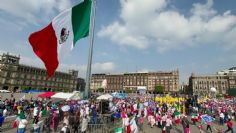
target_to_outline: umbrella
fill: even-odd
[[[62,110],[62,111],[66,112],[70,110],[70,106],[68,105],[66,105],[61,108]]]
[[[97,100],[107,100],[113,97],[109,94],[105,94],[103,95],[102,95],[98,97],[97,96]]]
[[[148,106],[148,102],[146,102],[145,101],[144,106]]]

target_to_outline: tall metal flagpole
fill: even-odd
[[[90,45],[89,49],[88,62],[87,66],[86,81],[86,85],[85,89],[84,98],[89,98],[90,88],[91,71],[92,60],[93,50],[94,34],[95,21],[96,11],[96,0],[93,0],[92,9],[92,11],[90,19],[90,32],[89,30],[90,36]]]

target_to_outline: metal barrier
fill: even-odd
[[[1,131],[2,129],[2,132],[10,130],[14,127],[11,126],[13,126],[13,122],[16,120],[17,116],[15,114],[14,116],[10,116],[5,118],[4,123],[2,126]],[[26,130],[27,132],[31,130],[33,126],[34,125],[30,124],[30,122],[29,122],[26,128]],[[38,123],[38,124],[40,128],[41,129],[42,129],[44,121],[44,118],[42,121],[41,119]]]
[[[104,124],[88,124],[87,131],[85,132],[92,133],[109,133],[109,131],[108,127]]]
[[[13,122],[17,117],[15,114],[14,116],[10,116],[6,117],[2,126],[1,130],[4,131],[5,131],[12,128],[12,124]]]

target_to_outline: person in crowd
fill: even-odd
[[[224,123],[224,114],[225,113],[221,112],[219,118],[220,116],[220,125],[223,125]]]
[[[151,128],[153,128],[155,124],[155,117],[152,115],[151,114],[150,121]]]
[[[122,120],[122,127],[125,127],[125,124],[126,120],[128,117],[125,111],[124,110],[121,114]]]
[[[0,113],[0,133],[2,133],[2,125],[4,122],[5,117]]]
[[[26,127],[28,123],[28,122],[25,117],[23,113],[20,113],[19,119],[18,130],[17,128],[17,133],[25,133]]]
[[[95,107],[93,107],[92,110],[92,123],[95,124],[97,123],[97,112]]]
[[[39,122],[36,121],[33,125],[33,133],[40,133],[40,127]]]
[[[52,113],[50,113],[49,116],[46,117],[44,121],[43,130],[43,132],[48,133],[50,133],[51,127],[50,129],[50,125],[52,120]]]
[[[170,116],[169,116],[166,121],[166,132],[169,133],[171,132],[172,126],[172,120]]]
[[[58,115],[56,111],[53,111],[52,115],[52,119],[50,124],[50,128],[55,132],[57,132],[57,130],[59,123],[59,119]]]
[[[61,133],[70,133],[70,129],[69,129],[67,124],[65,123],[63,123],[63,126],[60,132]]]
[[[165,126],[162,130],[162,133],[166,133],[166,128]]]
[[[230,118],[227,123],[227,125],[228,129],[224,132],[227,133],[225,132],[231,131],[231,133],[234,133],[233,128],[233,124]]]
[[[183,131],[185,131],[186,126],[189,124],[186,116],[182,116],[181,125],[182,123]]]
[[[190,133],[190,129],[189,124],[187,124],[184,130],[184,133]]]
[[[129,118],[126,124],[126,133],[131,133],[131,128],[130,121]]]
[[[165,126],[166,128],[166,124],[167,116],[166,114],[163,114],[161,120],[162,130]]]
[[[81,131],[82,133],[86,133],[87,128],[88,126],[89,118],[86,114],[82,119],[82,121],[81,125],[82,123],[81,127]]]
[[[74,118],[74,125],[72,127],[72,132],[75,133],[79,133],[80,123],[80,111],[77,111]]]
[[[212,127],[211,129],[212,122],[207,122],[207,126],[206,130],[208,131],[209,128],[210,132],[212,132]]]
[[[38,121],[39,113],[39,109],[38,105],[35,105],[33,112],[34,120],[33,118],[33,123],[37,123]]]
[[[6,117],[8,113],[8,111],[6,107],[3,111],[3,116]]]
[[[138,124],[140,131],[143,131],[143,127],[144,119],[142,114],[138,119]]]
[[[162,114],[158,113],[156,119],[157,124],[158,128],[161,128],[161,115]]]
[[[201,122],[198,127],[200,133],[203,133],[203,126]]]

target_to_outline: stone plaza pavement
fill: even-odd
[[[36,99],[39,94],[42,94],[40,93],[14,93],[13,95],[16,100],[20,100],[25,94],[25,99],[30,99],[31,98]],[[11,93],[0,93],[0,98],[1,100],[5,100],[6,98],[9,99],[11,98]]]
[[[143,126],[144,131],[139,133],[161,133],[161,129],[156,126],[152,128],[151,129],[150,125],[147,124],[147,121],[145,121],[145,124]],[[223,131],[227,130],[227,126],[226,124],[223,126],[221,126],[217,123],[219,122],[214,122],[212,126],[212,133],[219,133],[215,130],[219,129]],[[173,125],[172,128],[171,133],[184,133],[183,128],[181,124],[177,125]],[[193,133],[199,133],[199,131],[198,127],[199,123],[198,123],[195,125],[192,124],[191,121],[190,122],[190,132]],[[206,125],[203,125],[203,129],[204,133],[209,133],[210,133],[209,129],[208,132],[206,130]],[[233,124],[234,123],[233,125],[234,129],[234,133],[236,130],[236,123],[234,120]],[[190,120],[190,117],[189,119]]]
[[[142,132],[140,131],[139,133],[161,133],[161,129],[159,129],[159,128],[155,126],[156,127],[151,128],[150,125],[147,124],[147,122],[146,120],[143,126],[144,131]],[[212,129],[212,133],[220,133],[215,130],[216,129],[221,129],[223,131],[227,130],[227,128],[226,123],[224,126],[220,126],[216,121],[214,124],[213,122]],[[174,128],[171,131],[171,133],[184,133],[183,130],[182,126],[180,123],[179,125],[175,125],[171,126]],[[199,123],[198,123],[195,125],[194,125],[190,123],[190,129],[191,133],[199,133],[199,131],[198,127]],[[7,131],[4,131],[4,133],[16,133],[16,129],[11,129]],[[209,129],[208,132],[206,130],[206,125],[203,125],[203,129],[204,133],[205,133],[210,133]],[[234,126],[234,131],[236,131],[236,123],[234,120],[233,124],[234,122],[233,128]],[[30,133],[29,129],[28,131],[27,129],[26,133]],[[58,129],[60,130],[61,129],[61,125]],[[126,131],[122,132],[125,133],[125,132]],[[94,133],[96,133],[95,131]]]

